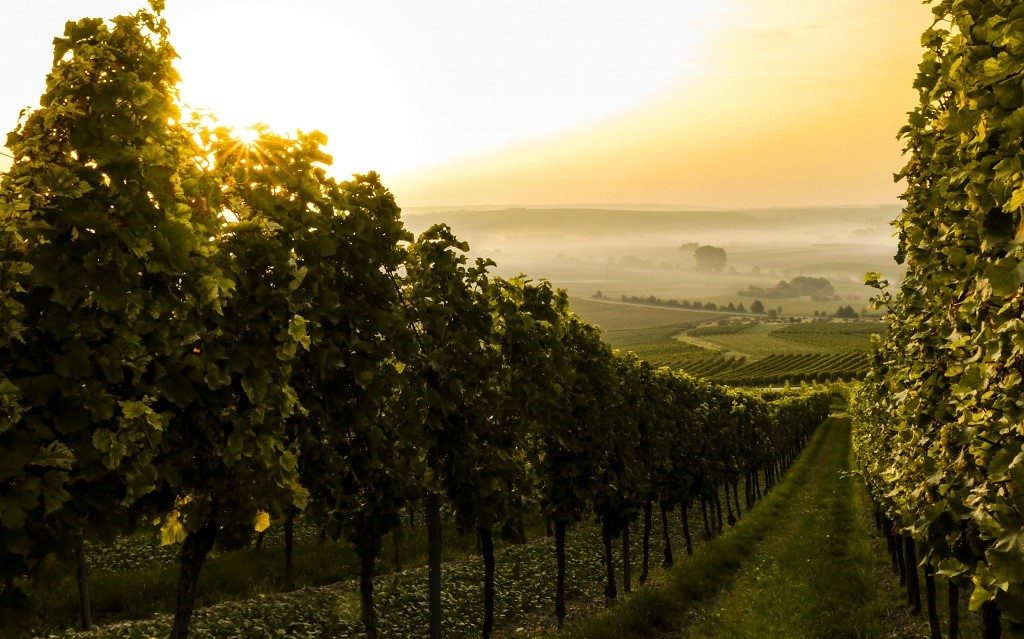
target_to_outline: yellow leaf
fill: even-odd
[[[255,519],[254,528],[257,533],[262,533],[270,526],[270,514],[264,511],[259,511]]]
[[[186,532],[180,518],[180,512],[174,511],[167,517],[160,529],[161,545],[170,545],[180,543],[184,541],[186,537]]]

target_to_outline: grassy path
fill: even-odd
[[[783,481],[732,529],[709,543],[673,569],[665,582],[638,592],[616,606],[566,630],[565,636],[574,639],[656,638],[661,639],[854,639],[910,639],[929,636],[923,618],[909,616],[900,586],[888,568],[883,541],[874,533],[867,497],[857,479],[849,474],[851,459],[849,418],[837,415],[825,422]]]
[[[897,584],[890,578],[880,580],[866,500],[856,479],[848,474],[850,462],[849,420],[835,420],[813,460],[806,480],[795,490],[777,524],[741,568],[731,586],[718,597],[692,609],[686,616],[681,633],[674,635],[683,639],[726,638],[877,638],[922,636],[920,620],[911,620],[902,607]]]

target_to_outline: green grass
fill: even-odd
[[[646,637],[657,631],[668,631],[677,628],[688,608],[730,584],[743,564],[789,511],[788,502],[813,472],[812,467],[822,454],[823,444],[836,440],[838,427],[836,420],[828,420],[818,431],[785,478],[732,528],[719,537],[698,548],[693,556],[677,564],[670,572],[666,582],[640,588],[630,597],[604,612],[567,628],[560,636],[569,639],[624,639]]]
[[[848,474],[850,454],[849,422],[844,420],[835,424],[814,464],[809,482],[794,494],[786,514],[767,540],[753,554],[728,592],[702,610],[700,622],[689,624],[680,636],[689,639],[712,637],[744,639],[783,638],[864,638],[889,636],[884,613],[889,603],[874,589],[872,568],[872,550],[866,542],[868,535],[855,493],[859,488],[854,477]]]
[[[874,531],[869,501],[858,479],[849,473],[851,458],[848,417],[837,417],[826,422],[779,486],[723,536],[710,542],[671,571],[665,583],[643,588],[611,609],[566,630],[561,637],[576,639],[625,639],[647,637],[687,639],[874,639],[909,639],[928,636],[925,620],[909,615],[902,592],[890,569],[884,542]],[[974,636],[975,620],[964,611],[961,615],[965,637]],[[940,605],[940,617],[946,619],[945,607]],[[940,583],[940,603],[945,593]]]

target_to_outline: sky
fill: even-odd
[[[920,52],[920,34],[929,24],[930,12],[917,0],[494,0],[377,0],[167,0],[166,16],[179,57],[182,100],[239,127],[262,121],[278,131],[320,129],[328,134],[338,176],[377,169],[403,206],[642,204],[699,207],[755,207],[882,204],[896,202],[902,187],[891,178],[902,164],[898,131],[917,98],[911,88]],[[12,129],[22,108],[37,104],[52,60],[52,41],[67,20],[87,16],[111,16],[139,8],[143,0],[0,0],[0,130]]]

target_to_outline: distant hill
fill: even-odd
[[[404,214],[405,223],[415,233],[436,222],[447,222],[460,234],[471,240],[475,236],[509,235],[544,236],[603,236],[615,238],[624,235],[666,235],[706,242],[738,232],[744,235],[757,236],[763,241],[786,240],[789,234],[798,234],[803,239],[814,239],[873,243],[875,237],[890,234],[889,222],[899,213],[899,205],[872,207],[840,207],[728,210],[620,210],[596,208],[513,208],[477,210],[434,208],[407,209]]]

